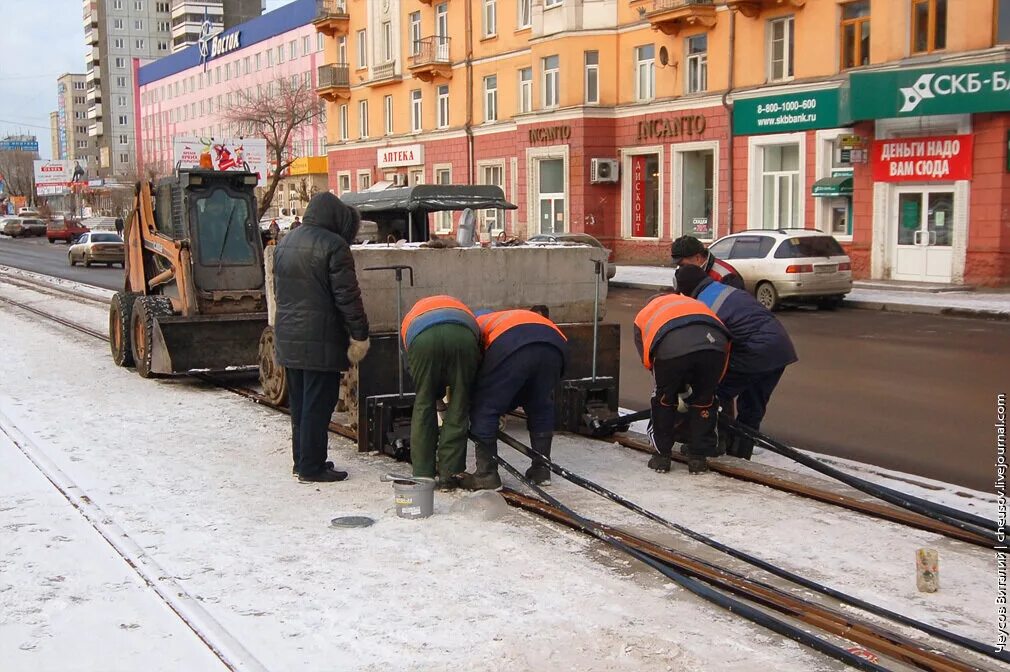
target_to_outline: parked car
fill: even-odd
[[[47,225],[46,235],[50,243],[54,243],[60,239],[70,245],[82,234],[91,230],[76,220],[70,219],[57,218],[50,221]]]
[[[708,249],[717,258],[727,260],[741,275],[748,291],[752,292],[760,303],[771,310],[775,310],[782,301],[815,301],[821,308],[834,309],[852,289],[851,261],[834,237],[814,229],[781,229],[777,230],[750,230],[729,235],[717,240]]]
[[[45,235],[46,229],[45,223],[41,219],[21,217],[10,217],[3,221],[2,233],[12,237],[17,237],[38,236]]]
[[[552,234],[538,234],[528,238],[526,242],[540,242],[568,244],[579,244],[588,245],[602,249],[606,251],[608,255],[606,267],[606,277],[608,281],[616,275],[616,266],[611,263],[612,251],[604,246],[601,242],[590,234],[582,233],[556,233]]]
[[[115,263],[125,268],[125,247],[123,239],[117,234],[102,232],[89,232],[81,235],[76,242],[68,249],[68,261],[70,266],[74,266],[78,263],[83,263],[86,268],[95,263],[103,263],[110,267]]]

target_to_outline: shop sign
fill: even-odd
[[[940,136],[881,141],[874,143],[872,154],[872,174],[875,181],[885,182],[922,181],[947,181],[972,179],[973,135],[967,135]]]
[[[377,152],[377,164],[379,169],[418,165],[423,164],[423,145],[418,144],[380,148]]]
[[[733,135],[741,135],[770,134],[836,127],[843,123],[840,113],[841,100],[838,88],[778,94],[760,97],[735,99],[733,105]]]
[[[708,217],[696,217],[692,219],[692,229],[690,234],[699,237],[709,237],[711,233]]]
[[[1002,111],[1010,110],[1010,65],[1003,63],[929,68],[925,69],[904,69],[873,73],[854,73],[850,75],[851,101],[851,115],[854,120]]]
[[[266,139],[260,138],[214,138],[178,136],[173,139],[173,153],[175,165],[182,168],[200,168],[202,162],[210,161],[211,169],[222,171],[247,171],[256,174],[258,178],[258,186],[262,187],[266,186],[268,164]]]
[[[552,143],[562,141],[568,141],[571,136],[571,127],[568,125],[556,125],[558,126],[542,127],[528,130],[529,143],[533,144]]]
[[[707,124],[707,119],[701,115],[685,115],[680,117],[652,119],[637,122],[637,140],[641,141],[656,138],[674,138],[691,137],[704,134]]]
[[[642,155],[632,156],[632,237],[646,237],[646,163],[647,156]]]

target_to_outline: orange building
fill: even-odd
[[[833,233],[849,250],[858,277],[1004,285],[1010,276],[1010,184],[1006,151],[1010,130],[1010,68],[1004,43],[1010,43],[1010,0],[417,0],[319,0],[315,28],[324,35],[324,63],[318,71],[317,92],[327,103],[329,181],[336,193],[367,188],[382,180],[397,183],[496,183],[519,208],[504,216],[486,212],[484,225],[523,236],[564,231],[591,233],[614,249],[618,261],[666,263],[671,239],[687,233],[708,241],[747,228],[815,227]],[[431,223],[439,233],[453,231],[453,218],[443,215]]]

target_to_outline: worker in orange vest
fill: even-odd
[[[414,477],[435,477],[437,472],[440,490],[451,490],[457,487],[456,475],[465,470],[470,392],[480,360],[479,336],[480,331],[472,311],[458,299],[444,294],[420,299],[402,320],[401,335],[415,392],[411,424],[411,460]],[[439,430],[436,414],[436,405],[449,389],[449,399]]]
[[[639,312],[634,321],[635,343],[645,367],[654,373],[655,389],[651,402],[652,413],[649,428],[650,438],[657,453],[649,460],[649,467],[661,473],[670,471],[672,450],[678,421],[678,407],[685,405],[688,425],[688,467],[691,474],[708,471],[707,457],[717,455],[717,408],[714,401],[716,388],[725,372],[729,350],[729,337],[726,328],[713,311],[698,300],[675,294],[655,297]]]
[[[483,360],[477,375],[470,414],[471,435],[475,438],[476,471],[460,475],[460,487],[470,490],[498,489],[502,486],[496,461],[498,421],[500,417],[520,407],[525,410],[532,448],[546,458],[550,458],[555,421],[554,394],[563,373],[568,352],[567,339],[558,327],[545,315],[530,310],[516,309],[478,314],[477,319],[480,329]],[[537,485],[549,485],[551,473],[547,462],[535,457],[525,476]]]

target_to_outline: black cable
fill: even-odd
[[[985,656],[1010,663],[1010,652],[996,653],[993,647],[873,604],[808,579],[755,556],[726,545],[712,538],[673,522],[628,500],[620,495],[568,470],[504,432],[499,432],[498,439],[528,457],[536,457],[548,464],[552,472],[581,487],[637,513],[668,528],[774,575],[868,612],[920,630],[925,633],[963,647]]]
[[[682,573],[615,538],[606,532],[596,523],[579,515],[527,479],[507,461],[496,455],[495,461],[546,501],[573,519],[583,531],[649,566],[694,594],[766,628],[857,669],[873,672],[888,672],[887,668],[878,665],[856,655],[841,647],[809,633],[802,629],[767,614],[737,599],[728,596],[701,582]]]

